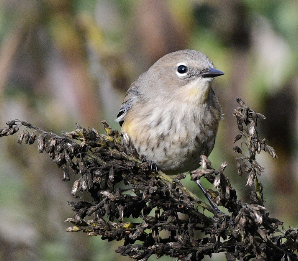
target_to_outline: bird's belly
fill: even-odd
[[[205,123],[202,119],[198,122],[195,120],[185,125],[173,125],[176,126],[166,130],[157,130],[156,127],[148,128],[140,133],[139,134],[137,139],[131,139],[133,145],[139,154],[149,160],[155,163],[158,167],[160,169],[168,174],[175,174],[197,169],[200,165],[200,156],[203,155],[209,156],[214,146],[217,131],[218,121]]]
[[[221,116],[221,112],[220,108],[211,107],[199,108],[192,108],[188,106],[181,107],[170,108],[172,113],[174,109],[177,110],[174,117],[170,117],[166,110],[162,112],[158,110],[154,111],[149,119],[139,118],[133,118],[125,121],[122,127],[122,131],[129,137],[129,142],[136,150],[140,155],[155,163],[157,167],[168,174],[175,174],[193,170],[200,166],[200,155],[209,156],[214,146],[218,126]]]
[[[213,148],[215,140],[215,133],[212,131],[208,131],[202,134],[202,132],[188,134],[182,133],[171,133],[167,136],[162,136],[159,141],[157,145],[153,146],[149,146],[137,144],[136,148],[139,154],[145,157],[146,159],[155,162],[159,169],[169,174],[174,174],[181,173],[198,168],[200,165],[200,156],[204,155],[208,156]]]

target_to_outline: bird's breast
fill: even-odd
[[[213,148],[221,113],[220,107],[213,106],[207,103],[200,106],[196,104],[192,105],[188,103],[181,103],[177,106],[176,102],[168,102],[167,106],[147,105],[143,105],[149,107],[145,110],[152,112],[146,116],[134,112],[132,117],[128,114],[122,127],[122,132],[126,134],[129,138],[129,142],[137,151],[140,155],[153,162],[162,170],[174,174],[180,172],[184,172],[199,167],[200,155],[204,155],[208,156]]]

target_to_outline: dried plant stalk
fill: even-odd
[[[297,260],[297,229],[293,228],[285,230],[279,220],[270,217],[264,205],[262,187],[257,178],[264,170],[257,161],[256,155],[262,151],[268,152],[272,157],[276,157],[273,148],[267,145],[264,139],[260,141],[257,129],[257,120],[265,117],[247,107],[243,101],[238,99],[239,106],[234,113],[239,131],[234,142],[241,142],[242,146],[235,146],[234,150],[242,156],[236,160],[239,175],[247,175],[247,183],[252,189],[252,203],[242,203],[237,198],[237,193],[224,173],[227,164],[223,163],[217,171],[206,156],[201,157],[202,168],[192,171],[191,178],[196,183],[202,176],[215,186],[213,190],[208,190],[208,194],[223,212],[219,212],[194,195],[179,182],[183,175],[179,175],[173,180],[160,171],[152,170],[147,162],[140,159],[136,153],[123,146],[120,134],[109,127],[107,123],[103,122],[107,134],[100,134],[94,129],[85,129],[78,126],[74,131],[58,135],[44,131],[26,122],[17,120],[8,122],[6,128],[0,130],[0,137],[11,135],[19,132],[18,143],[37,144],[39,152],[46,152],[49,156],[63,171],[63,180],[70,180],[70,175],[77,174],[79,178],[75,181],[71,192],[78,200],[69,203],[75,213],[73,217],[66,219],[73,225],[66,230],[72,232],[83,231],[88,235],[99,236],[110,241],[123,239],[123,245],[116,250],[119,254],[138,260],[148,260],[151,255],[161,256],[165,255],[177,258],[182,261],[200,260],[206,255],[221,252],[226,253],[227,260],[282,260]],[[247,155],[242,151],[246,146]],[[92,201],[84,199],[91,197]]]

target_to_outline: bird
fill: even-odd
[[[212,79],[225,74],[221,71],[217,70],[207,56],[199,51],[186,49],[177,51],[167,54],[154,63],[151,67],[132,83],[125,96],[116,120],[120,125],[124,143],[129,147],[134,149],[141,157],[154,164],[160,170],[169,175],[174,175],[197,169],[200,165],[200,156],[204,155],[208,157],[214,146],[219,123],[222,118],[222,108],[212,88]]]

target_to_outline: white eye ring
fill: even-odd
[[[176,73],[178,77],[185,77],[183,76],[187,75],[188,71],[189,71],[188,66],[184,63],[178,63],[176,66]]]

